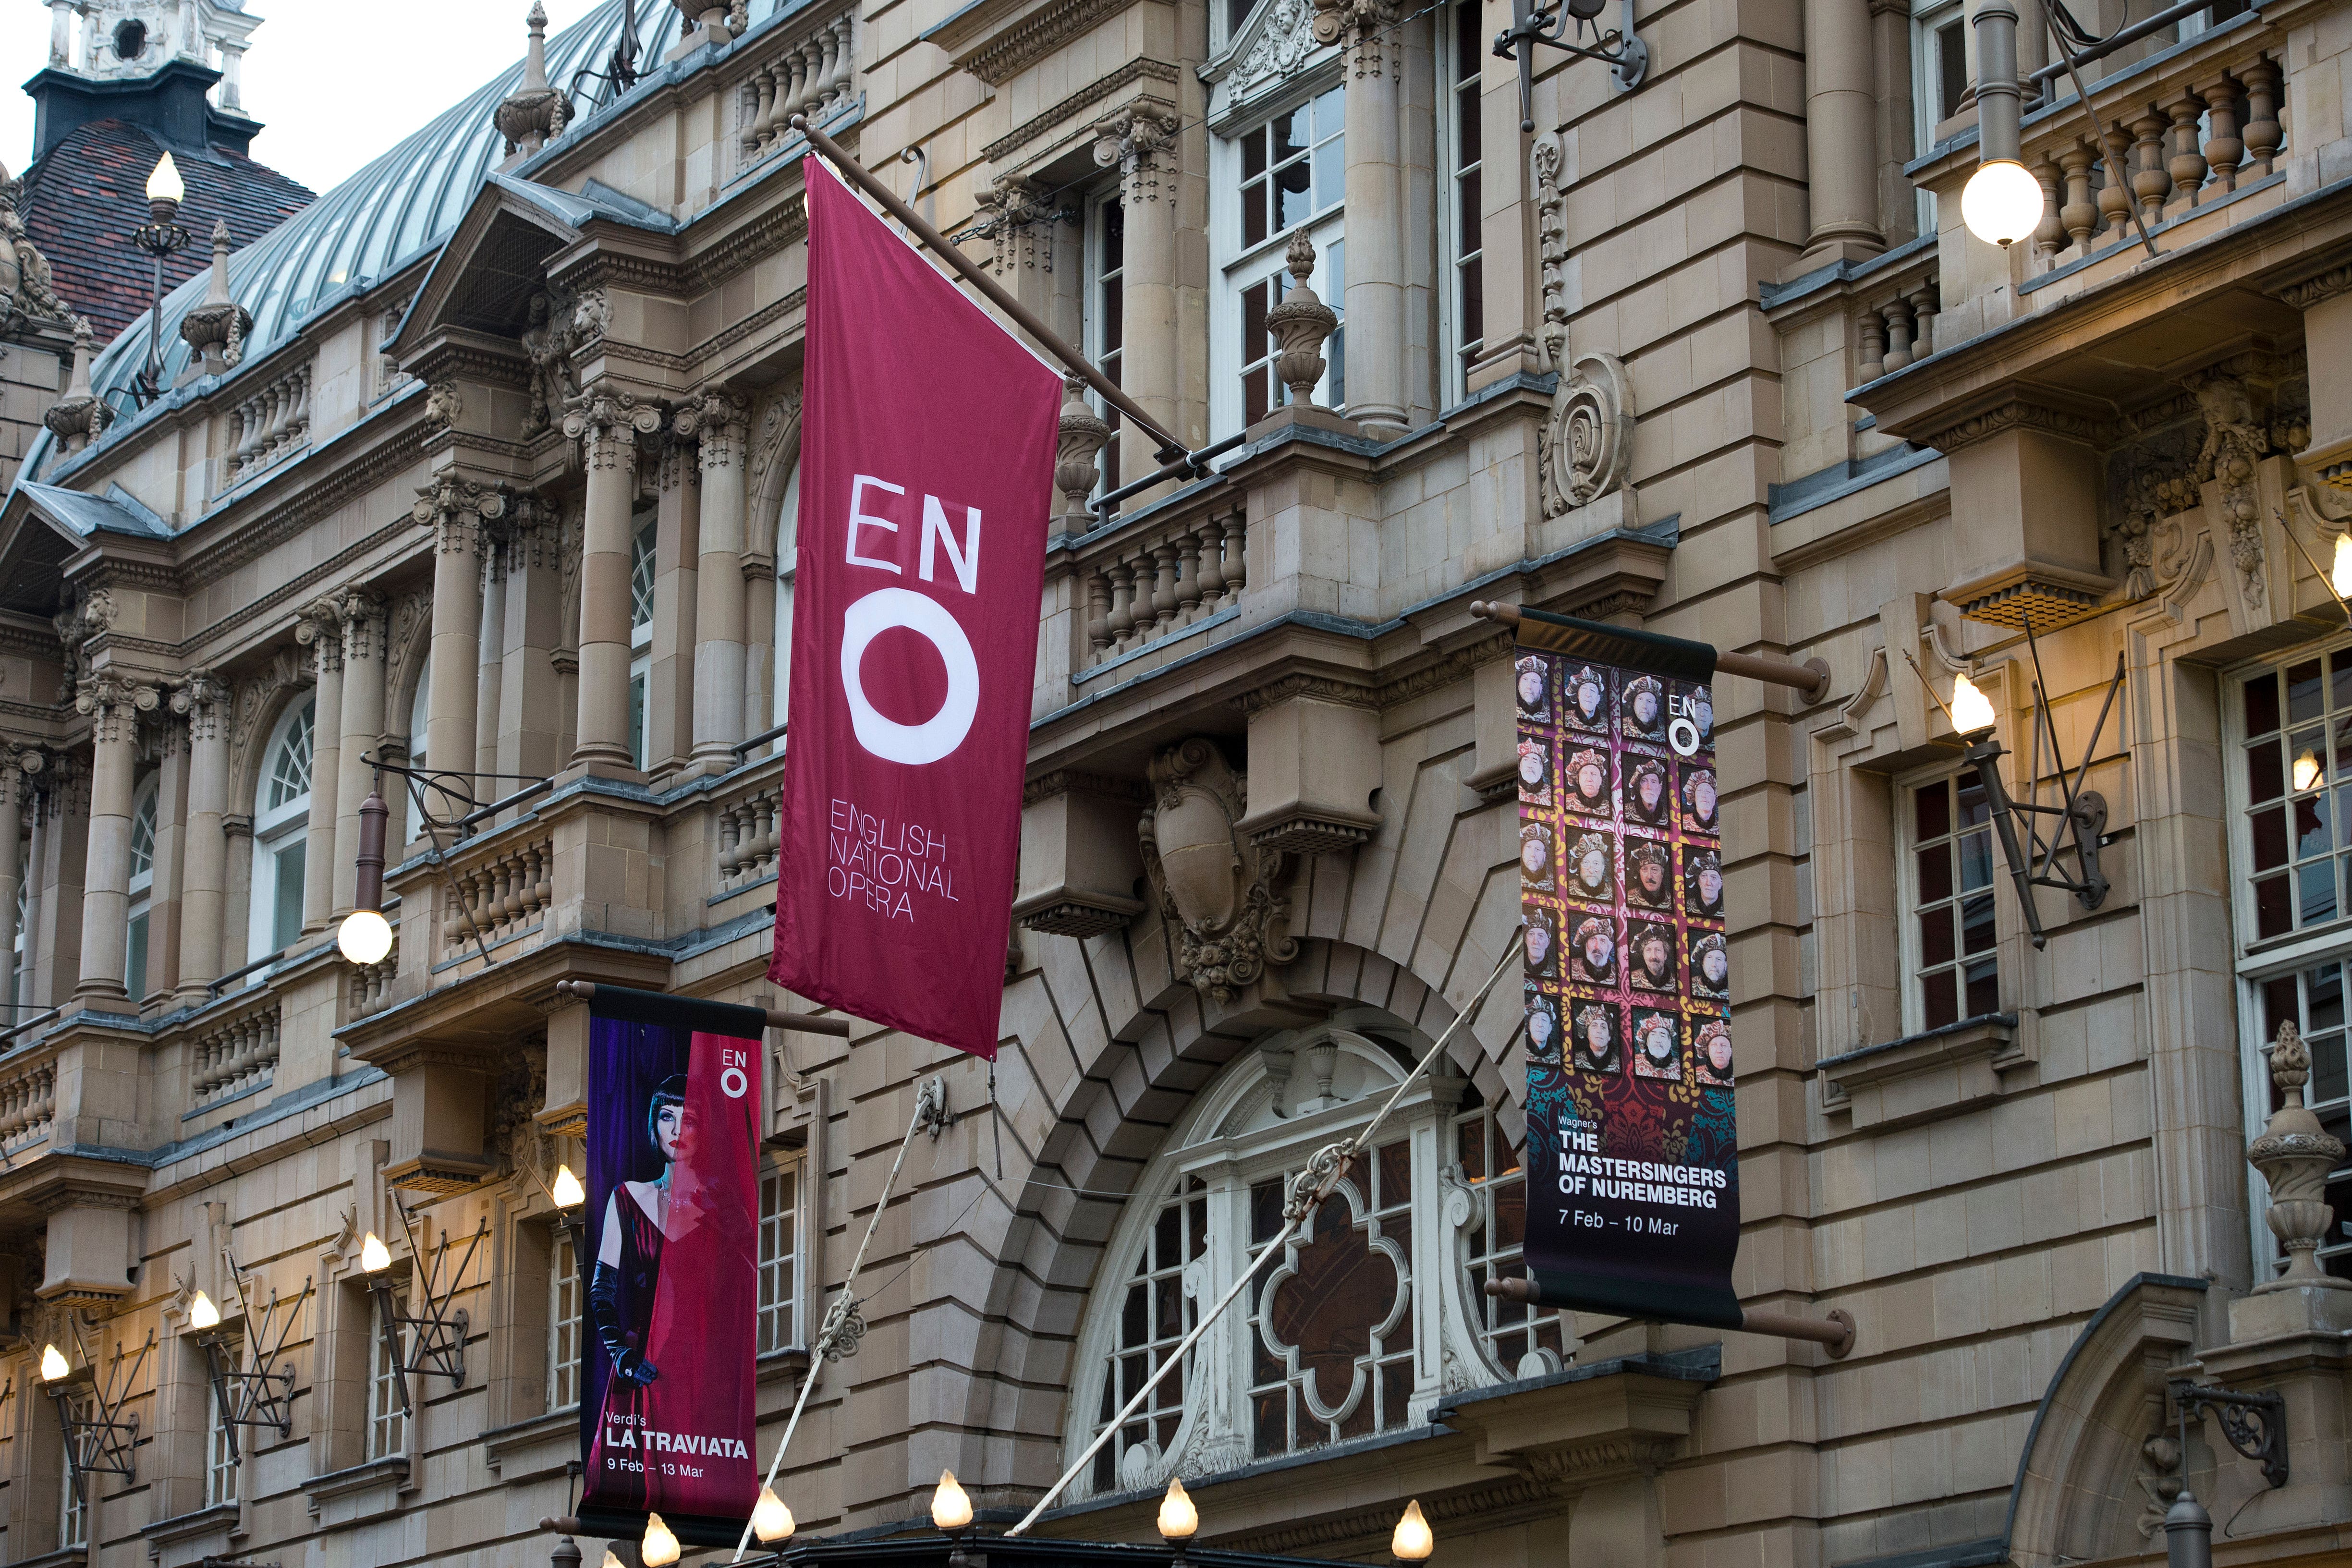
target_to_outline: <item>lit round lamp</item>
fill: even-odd
[[[191,1302],[188,1313],[189,1327],[197,1333],[217,1328],[221,1320],[217,1308],[205,1292],[198,1290]]]
[[[657,1511],[648,1514],[647,1524],[640,1545],[640,1558],[646,1568],[668,1568],[678,1562],[681,1552],[680,1542]]]
[[[1962,192],[1961,208],[1964,224],[1976,237],[2005,248],[2032,235],[2041,224],[2045,212],[2045,193],[2039,181],[2020,162],[2006,158],[1983,161]]]
[[[945,1533],[967,1529],[973,1521],[973,1510],[968,1495],[950,1470],[944,1469],[931,1501],[930,1512],[934,1526]]]
[[[569,1169],[568,1165],[560,1164],[556,1176],[551,1187],[551,1197],[558,1208],[567,1210],[581,1207],[585,1199],[584,1190],[580,1181]]]
[[[362,1271],[371,1274],[382,1273],[391,1267],[392,1258],[384,1243],[372,1231],[365,1234],[362,1247],[361,1260]]]
[[[1198,1511],[1179,1478],[1173,1478],[1171,1481],[1158,1513],[1157,1528],[1163,1539],[1174,1543],[1188,1542],[1197,1533],[1199,1527]]]
[[[1428,1561],[1433,1553],[1433,1535],[1415,1499],[1410,1501],[1392,1533],[1391,1553],[1398,1562],[1417,1563]]]
[[[753,1532],[762,1543],[771,1544],[790,1538],[797,1528],[792,1513],[771,1487],[763,1486],[750,1519]]]
[[[2331,585],[2339,599],[2352,599],[2352,530],[2336,537],[2330,571]]]
[[[378,910],[355,910],[342,922],[338,933],[338,946],[343,956],[354,965],[367,967],[382,962],[391,950],[394,937],[393,928]]]
[[[1990,702],[1964,673],[1955,676],[1953,695],[1949,711],[1956,731],[1964,736],[1992,729],[1997,722],[1997,714]]]
[[[158,222],[169,222],[186,196],[184,182],[171,153],[167,150],[153,169],[144,189],[152,207],[158,210],[155,214]]]
[[[69,1376],[71,1370],[69,1364],[54,1343],[45,1345],[40,1357],[40,1375],[45,1382],[53,1383],[59,1382]]]

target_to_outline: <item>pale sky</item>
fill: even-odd
[[[266,125],[251,148],[255,158],[321,193],[522,56],[529,0],[247,0],[246,11],[263,18],[245,61],[244,112]],[[0,0],[0,160],[12,174],[21,172],[30,158],[35,110],[20,86],[47,65],[50,20],[46,0]],[[598,0],[545,0],[552,34],[593,10]]]

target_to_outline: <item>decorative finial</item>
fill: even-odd
[[[74,329],[75,361],[69,387],[66,396],[68,401],[94,396],[90,374],[90,363],[94,337],[92,327],[88,319],[78,314],[72,318]]]
[[[546,89],[550,86],[545,68],[545,35],[549,19],[541,0],[534,0],[527,19],[529,33],[522,92],[527,93]]]
[[[68,456],[80,453],[101,435],[113,416],[113,409],[93,393],[90,371],[93,335],[89,320],[78,315],[71,318],[74,327],[75,355],[68,392],[47,411],[43,422],[63,444]]]
[[[1111,425],[1094,413],[1087,400],[1088,382],[1075,374],[1064,377],[1065,402],[1059,413],[1055,484],[1063,497],[1062,516],[1068,520],[1066,532],[1084,532],[1089,519],[1087,501],[1098,478],[1097,456],[1113,434]]]
[[[2327,1178],[2346,1155],[2345,1144],[2326,1133],[2304,1101],[2310,1074],[2311,1058],[2295,1022],[2283,1023],[2269,1051],[2271,1074],[2284,1102],[2248,1149],[2247,1159],[2263,1176],[2270,1190],[2265,1222],[2286,1251],[2287,1266],[2283,1275],[2254,1286],[2256,1293],[2301,1288],[2352,1289],[2352,1281],[2328,1276],[2316,1265],[2315,1251],[2334,1224],[2335,1211],[2326,1197]]]
[[[2304,1090],[2309,1080],[2310,1056],[2295,1022],[2289,1020],[2281,1025],[2276,1040],[2269,1051],[2271,1075],[2289,1107],[2301,1108],[2305,1103]]]
[[[1309,235],[1303,227],[1292,235],[1286,251],[1286,269],[1296,287],[1305,287],[1313,273],[1318,253]]]
[[[527,19],[529,36],[522,79],[516,91],[504,99],[493,114],[494,124],[505,140],[505,153],[510,158],[519,152],[526,157],[535,154],[551,139],[562,134],[572,115],[569,96],[551,88],[546,72],[545,38],[548,18],[541,0],[534,0]]]
[[[1322,302],[1308,284],[1317,260],[1316,247],[1303,228],[1292,235],[1286,252],[1286,269],[1294,284],[1280,304],[1265,313],[1266,329],[1281,349],[1276,371],[1289,392],[1288,402],[1298,407],[1314,407],[1314,391],[1328,368],[1320,348],[1339,325],[1338,314]]]

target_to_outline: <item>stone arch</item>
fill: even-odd
[[[235,689],[235,725],[231,738],[230,799],[233,814],[249,815],[265,764],[266,743],[288,704],[307,695],[315,683],[307,649],[294,648],[278,649],[263,666],[236,683]]]
[[[802,428],[802,401],[798,389],[771,398],[762,413],[749,447],[751,464],[749,515],[746,538],[747,554],[773,560],[777,544],[778,522],[787,483],[799,459]]]
[[[2152,1549],[2143,1527],[2164,1511],[2154,1484],[2170,1470],[2158,1470],[2143,1446],[2167,1434],[2165,1385],[2197,1351],[2199,1314],[2205,1310],[2206,1281],[2142,1272],[2126,1283],[2095,1314],[2070,1347],[2037,1408],[2019,1464],[2005,1534],[2009,1561],[2022,1568],[2053,1568],[2061,1563],[2138,1555]],[[2210,1469],[2189,1460],[2191,1481],[2201,1493],[2211,1490],[2197,1474]]]

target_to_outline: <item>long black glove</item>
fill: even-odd
[[[657,1368],[629,1344],[622,1325],[619,1303],[620,1278],[617,1269],[600,1261],[593,1271],[589,1292],[590,1312],[594,1331],[606,1351],[616,1375],[642,1385],[652,1384],[658,1376]]]

